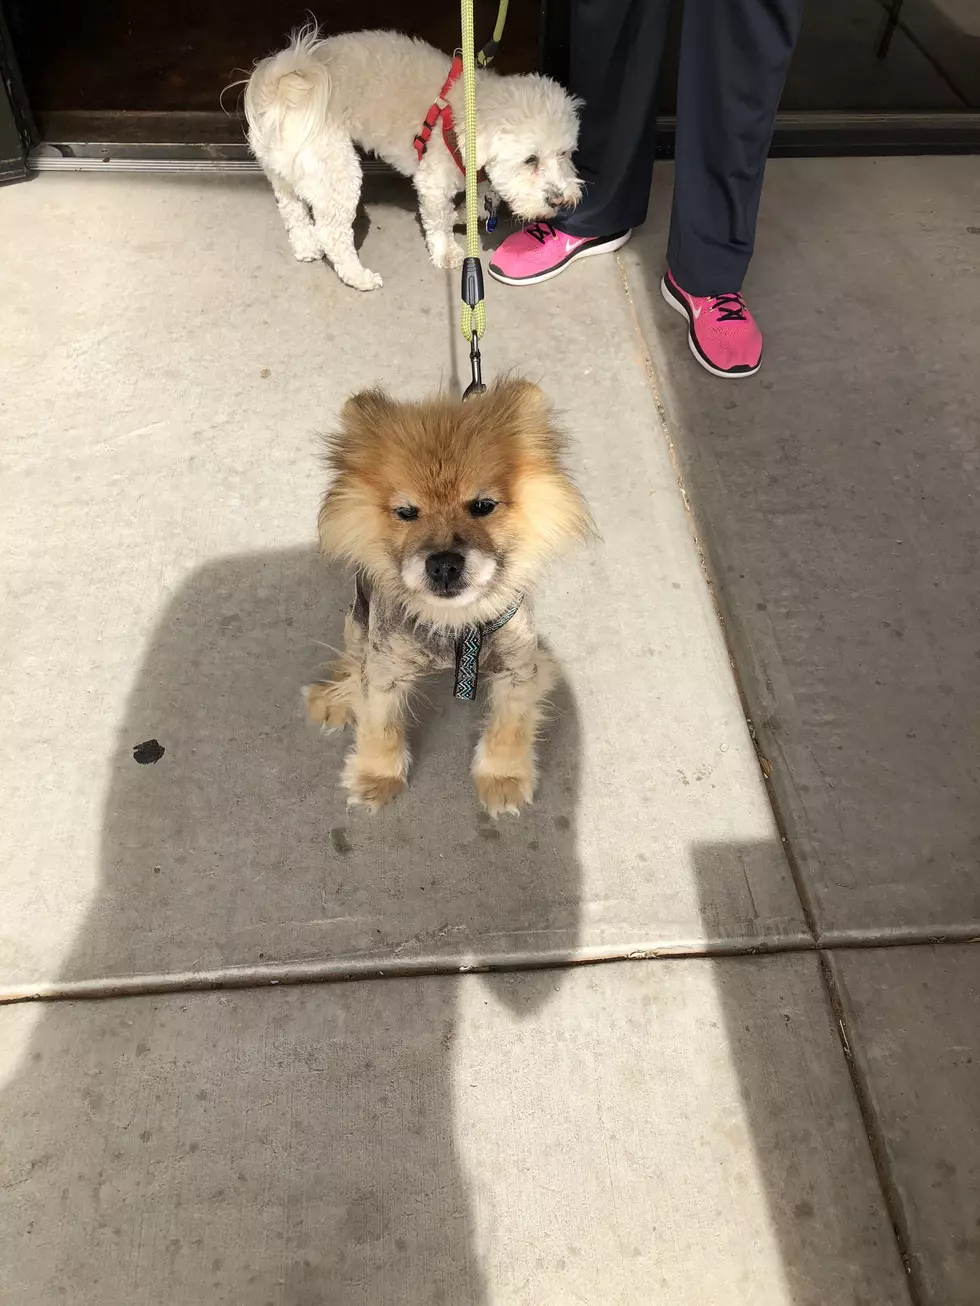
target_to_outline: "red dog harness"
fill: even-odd
[[[448,76],[436,100],[430,107],[420,130],[414,139],[414,144],[420,163],[425,153],[437,123],[441,121],[443,138],[446,146],[460,172],[465,175],[465,166],[457,140],[452,109],[447,97],[453,86],[462,74],[462,55],[455,55]],[[477,175],[478,182],[486,181],[485,172],[482,168]]]

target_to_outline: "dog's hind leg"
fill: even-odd
[[[358,290],[367,291],[382,287],[382,278],[362,265],[355,247],[353,227],[361,191],[362,175],[361,164],[353,143],[344,131],[335,129],[317,136],[317,153],[306,147],[297,158],[295,185],[299,196],[312,210],[315,236],[320,247],[344,283]]]
[[[315,234],[314,223],[307,205],[284,178],[277,174],[268,171],[267,175],[272,187],[294,256],[298,261],[318,261],[324,253]]]

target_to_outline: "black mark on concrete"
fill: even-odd
[[[133,749],[134,760],[141,765],[155,764],[164,756],[165,748],[155,738],[136,745]]]
[[[338,827],[331,830],[330,835],[330,840],[333,848],[339,855],[346,856],[350,854],[353,850],[353,846],[346,831],[342,828]]]

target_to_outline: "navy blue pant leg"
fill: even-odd
[[[682,288],[699,295],[739,290],[753,251],[757,214],[774,118],[799,29],[803,0],[685,0],[680,58],[674,192],[667,260]],[[569,89],[585,101],[576,163],[587,187],[579,209],[561,220],[562,229],[579,236],[601,237],[638,225],[646,218],[654,158],[656,93],[670,0],[571,0]]]

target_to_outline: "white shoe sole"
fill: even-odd
[[[514,286],[523,286],[538,285],[559,275],[568,269],[574,262],[587,257],[614,252],[624,246],[631,237],[632,230],[609,241],[583,249],[579,252],[575,252],[553,269],[542,274],[526,278],[512,278],[494,270],[492,263],[488,267],[488,274],[500,283]]]
[[[698,363],[711,374],[723,379],[742,379],[755,375],[761,367],[762,355],[755,367],[749,370],[736,372],[725,371],[715,367],[707,361],[699,351],[695,342],[689,313],[683,301],[678,300],[669,287],[665,276],[661,281],[661,293],[664,300],[672,309],[683,317],[688,327],[687,339],[692,354]]]

